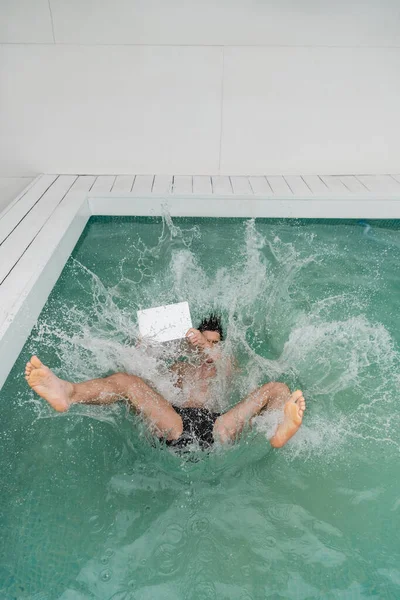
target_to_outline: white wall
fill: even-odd
[[[399,0],[98,0],[0,0],[0,175],[17,176],[39,172],[90,173],[263,174],[338,174],[399,172],[400,162],[400,4]]]

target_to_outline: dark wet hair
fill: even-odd
[[[215,331],[219,333],[221,341],[223,338],[223,333],[221,321],[221,316],[211,313],[208,318],[204,318],[201,322],[198,328],[199,332],[208,331]]]

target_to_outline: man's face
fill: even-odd
[[[212,343],[213,347],[206,350],[207,357],[205,362],[208,364],[212,364],[213,363],[221,358],[221,349],[219,348],[220,336],[219,332],[213,331],[206,331],[208,330],[202,332],[207,341]]]
[[[220,334],[216,331],[208,331],[206,330],[202,332],[204,337],[210,342],[214,345],[218,344],[219,341],[220,343]]]

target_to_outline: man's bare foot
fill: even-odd
[[[284,406],[284,421],[279,425],[275,434],[270,441],[271,445],[276,448],[281,447],[295,434],[301,425],[306,405],[302,392],[297,389],[290,397]]]
[[[66,381],[60,379],[46,366],[42,364],[38,357],[32,356],[30,360],[26,365],[25,372],[25,378],[30,387],[39,395],[43,398],[57,411],[62,412],[67,411],[70,405],[73,392],[73,385]]]

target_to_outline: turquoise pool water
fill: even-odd
[[[400,223],[344,223],[222,219],[165,219],[92,218],[65,268],[0,395],[1,409],[0,598],[6,600],[170,600],[219,600],[400,598],[400,505],[399,472],[400,447],[399,368],[400,315],[398,307],[400,284]],[[122,370],[150,378],[171,401],[175,393],[166,367],[172,356],[136,348],[136,309],[187,299],[195,323],[212,308],[222,313],[228,334],[224,352],[236,355],[242,371],[232,381],[219,381],[216,391],[218,407],[225,409],[258,385],[275,378],[303,391],[309,406],[301,430],[285,448],[272,451],[267,440],[273,424],[267,415],[259,417],[256,428],[232,448],[178,455],[152,441],[142,422],[122,403],[107,407],[75,406],[66,414],[55,413],[27,387],[22,376],[24,364],[34,351],[62,377],[78,381]]]

